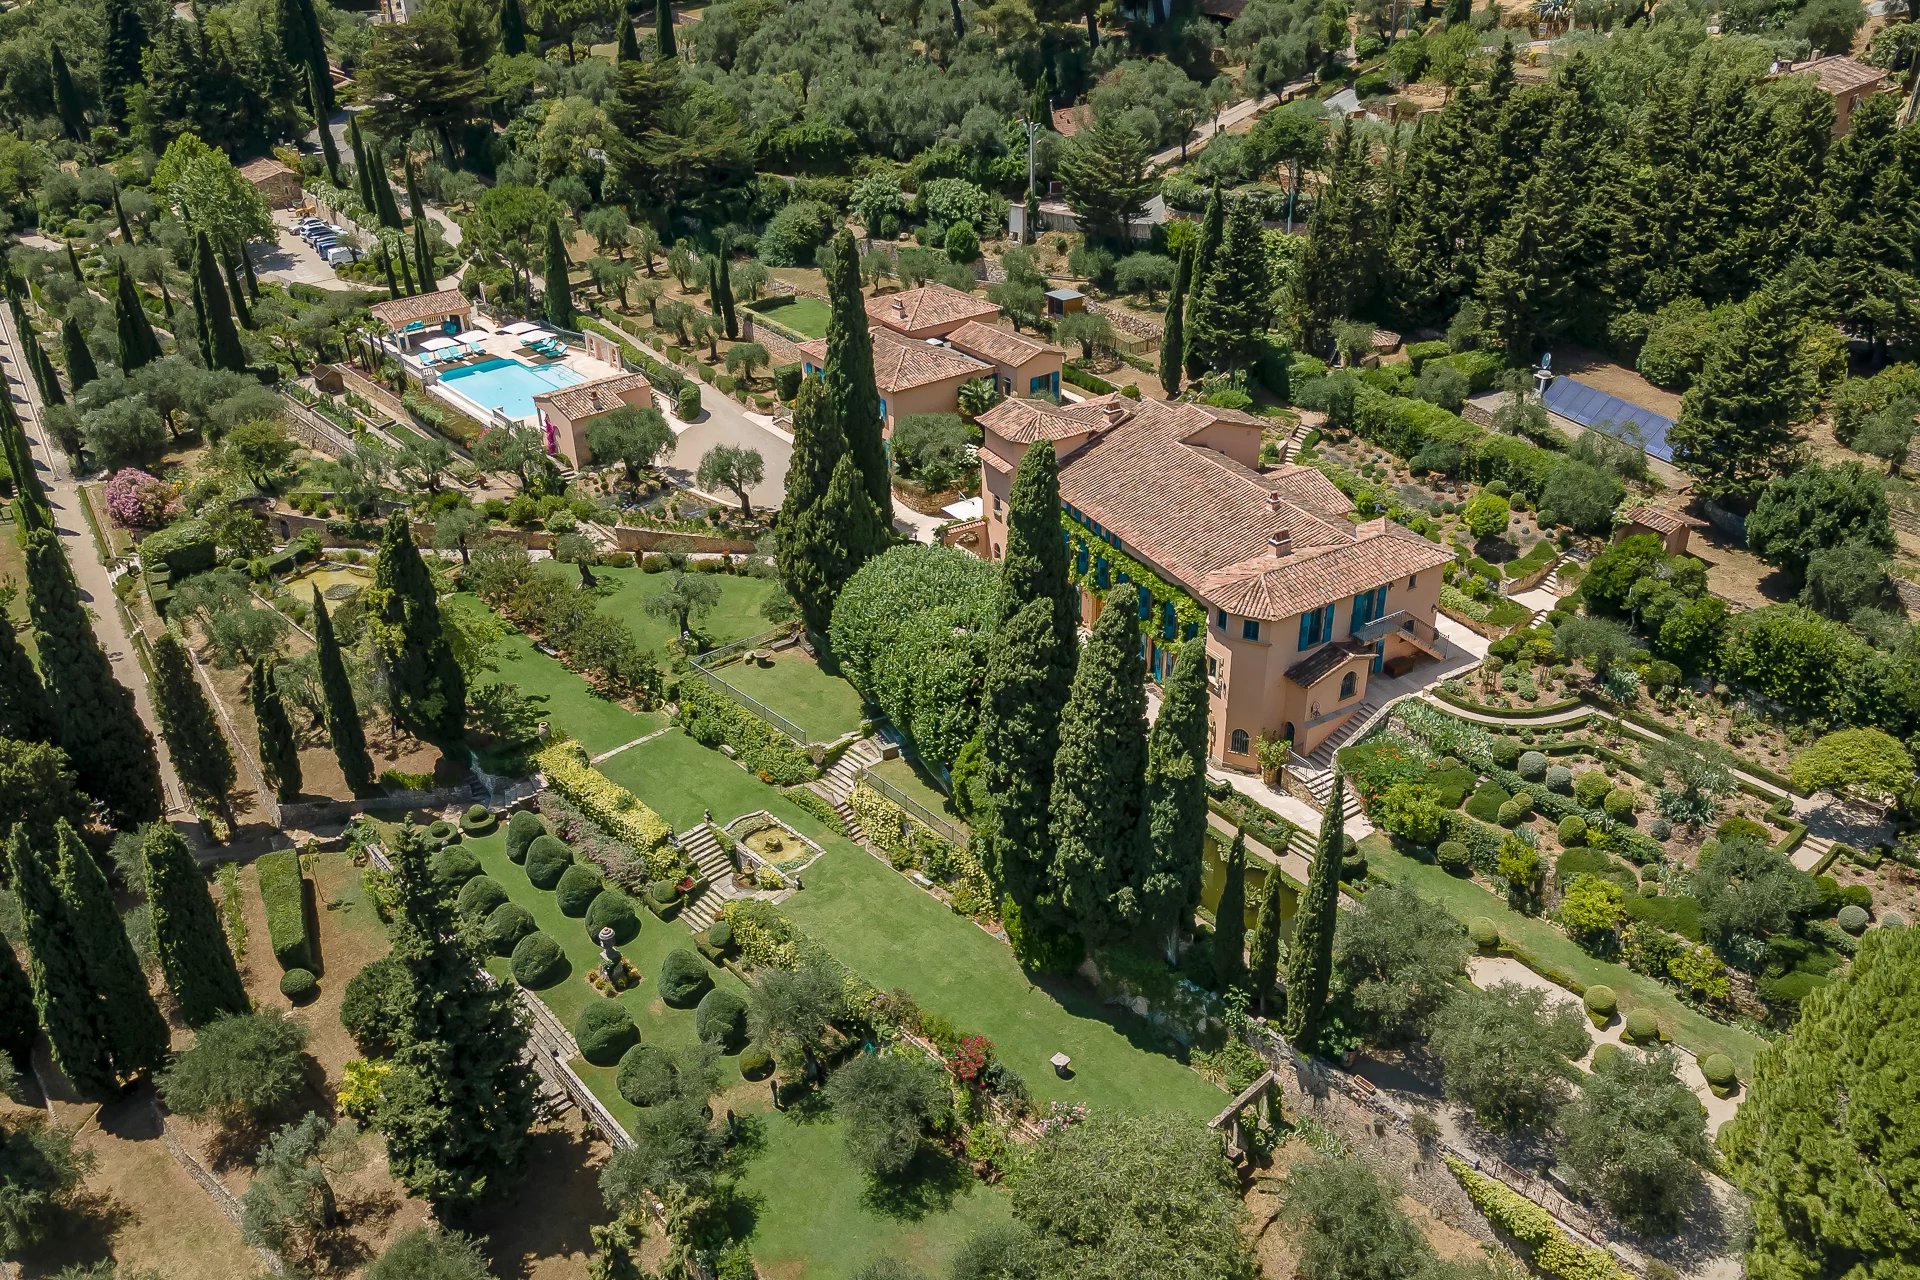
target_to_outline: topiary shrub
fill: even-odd
[[[459,823],[462,833],[468,836],[478,837],[489,834],[497,827],[497,817],[483,804],[475,803],[466,810]]]
[[[558,880],[555,890],[556,903],[564,915],[577,918],[584,916],[604,886],[598,868],[577,863],[566,868]]]
[[[340,1012],[341,1024],[364,1054],[379,1055],[392,1050],[408,1015],[409,977],[403,965],[394,957],[383,957],[365,966],[348,981],[344,990]]]
[[[1904,916],[1900,912],[1888,910],[1882,913],[1879,921],[1881,928],[1902,928],[1906,926],[1907,922]]]
[[[636,1043],[620,1057],[615,1087],[625,1100],[636,1107],[649,1107],[670,1099],[677,1089],[676,1065],[671,1054],[655,1046]]]
[[[639,1040],[639,1032],[632,1018],[624,1007],[611,1000],[601,1000],[588,1006],[574,1023],[573,1033],[583,1058],[594,1066],[614,1066]]]
[[[463,885],[481,874],[481,868],[478,858],[469,850],[456,844],[441,849],[432,855],[429,864],[431,874],[438,883],[450,889]]]
[[[1520,755],[1515,768],[1524,780],[1536,782],[1543,780],[1549,767],[1547,757],[1537,750],[1527,750]]]
[[[304,1004],[316,996],[318,992],[317,980],[311,971],[301,968],[295,968],[285,971],[280,980],[279,987],[282,995],[295,1005]]]
[[[701,1042],[719,1047],[724,1054],[736,1051],[746,1038],[746,1001],[736,992],[726,988],[715,987],[702,997],[695,1009],[695,1031]]]
[[[1633,790],[1620,786],[1609,791],[1604,798],[1603,805],[1605,813],[1616,821],[1627,822],[1632,820],[1636,806],[1636,797]],[[1662,820],[1657,826],[1664,826],[1666,821]],[[1665,836],[1656,835],[1656,837],[1664,840]],[[1670,835],[1670,826],[1667,830]]]
[[[1606,773],[1600,770],[1591,770],[1578,774],[1574,781],[1573,792],[1575,798],[1580,804],[1589,808],[1599,806],[1612,786],[1611,780]]]
[[[529,881],[538,889],[552,890],[572,862],[571,851],[563,843],[551,836],[541,836],[529,848],[525,865]]]
[[[1608,1042],[1597,1045],[1594,1050],[1591,1064],[1596,1074],[1621,1058],[1624,1052],[1619,1045]]]
[[[755,1045],[744,1049],[739,1058],[739,1064],[742,1076],[747,1080],[756,1081],[763,1079],[772,1072],[774,1064],[772,1057],[765,1049]]]
[[[631,900],[625,893],[612,889],[603,889],[593,900],[587,909],[585,920],[588,937],[597,945],[601,928],[612,927],[616,945],[623,945],[638,934],[640,922]]]
[[[1475,917],[1469,922],[1468,929],[1470,939],[1477,950],[1484,954],[1491,954],[1497,950],[1500,939],[1498,929],[1494,921],[1486,917]]]
[[[1502,736],[1494,739],[1491,751],[1493,762],[1498,768],[1509,769],[1514,768],[1520,757],[1522,749],[1519,743],[1512,737]]]
[[[535,922],[529,911],[518,904],[507,902],[496,907],[486,916],[481,928],[481,937],[489,952],[496,955],[510,955],[520,941],[535,930]]]
[[[1531,815],[1531,799],[1525,796],[1516,796],[1501,804],[1497,812],[1497,821],[1500,826],[1511,828],[1518,826]]]
[[[707,965],[692,949],[681,947],[669,952],[661,964],[658,983],[663,1000],[672,1007],[684,1008],[693,1006],[712,984]]]
[[[1717,837],[1723,842],[1734,839],[1748,839],[1764,843],[1770,842],[1771,834],[1765,826],[1753,820],[1739,816],[1732,816],[1720,823],[1716,831]]]
[[[1670,838],[1672,834],[1671,824],[1665,817],[1658,817],[1650,824],[1649,833],[1653,839],[1663,842]]]
[[[1440,843],[1436,850],[1436,860],[1439,866],[1453,874],[1465,874],[1471,867],[1471,854],[1468,846],[1459,841],[1449,840]]]
[[[1710,1088],[1717,1097],[1726,1098],[1736,1091],[1739,1083],[1735,1065],[1729,1056],[1723,1053],[1712,1053],[1700,1062],[1700,1067],[1702,1074]]]
[[[1342,883],[1353,884],[1364,882],[1367,874],[1367,860],[1364,853],[1352,852],[1342,858],[1340,875]]]
[[[1587,988],[1583,998],[1583,1004],[1590,1018],[1597,1027],[1606,1027],[1618,1013],[1617,995],[1610,986],[1597,984]]]
[[[1622,1038],[1633,1044],[1657,1044],[1661,1037],[1657,1021],[1651,1010],[1637,1009],[1626,1014]]]
[[[1869,921],[1868,912],[1860,906],[1849,904],[1840,908],[1836,918],[1840,928],[1849,934],[1858,935],[1867,928]]]
[[[1550,765],[1545,772],[1545,784],[1549,790],[1559,794],[1571,794],[1573,787],[1573,776],[1571,770],[1561,765]]]
[[[1570,848],[1585,843],[1588,827],[1584,818],[1576,814],[1570,814],[1559,821],[1556,830],[1557,837],[1562,846]]]
[[[515,812],[507,824],[506,848],[509,859],[519,864],[526,859],[530,847],[535,840],[548,833],[545,825],[538,815],[528,811]]]
[[[707,935],[708,943],[717,950],[724,952],[731,950],[734,940],[730,923],[724,919],[717,919],[708,927]]]
[[[459,842],[461,832],[451,823],[443,819],[432,822],[426,829],[424,835],[429,846],[437,849]]]
[[[471,920],[484,920],[494,909],[508,901],[508,893],[498,882],[489,877],[482,875],[470,879],[462,886],[456,901],[457,910],[462,917]]]
[[[537,930],[526,935],[514,946],[510,960],[511,971],[518,984],[530,989],[540,989],[554,984],[566,976],[570,966],[558,943],[544,933]]]

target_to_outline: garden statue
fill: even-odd
[[[600,945],[603,959],[603,972],[610,986],[615,985],[622,958],[614,945],[615,931],[610,927],[603,927],[598,931],[597,938]]]

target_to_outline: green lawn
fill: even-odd
[[[778,652],[767,665],[741,661],[728,664],[716,672],[719,677],[798,727],[810,742],[826,743],[858,729],[864,717],[864,698],[846,679],[825,673],[816,661],[796,648]]]
[[[892,759],[883,759],[871,772],[936,814],[944,816],[957,823],[961,822],[946,796],[912,763],[903,757]]]
[[[1576,980],[1582,987],[1603,983],[1614,989],[1622,1012],[1641,1007],[1652,1009],[1672,1039],[1702,1057],[1717,1051],[1732,1057],[1744,1078],[1749,1078],[1754,1058],[1766,1042],[1754,1034],[1714,1020],[1683,1003],[1670,987],[1623,965],[1600,960],[1583,950],[1550,922],[1514,911],[1498,896],[1471,881],[1398,853],[1384,836],[1376,834],[1361,841],[1371,871],[1394,883],[1401,884],[1440,905],[1464,923],[1479,915],[1495,921],[1504,942],[1546,975]]]
[[[791,802],[779,788],[765,784],[717,751],[700,745],[676,726],[655,739],[610,758],[599,766],[609,778],[636,794],[678,830],[695,825],[710,811],[715,822],[722,825],[744,814],[766,809],[811,839],[823,842],[833,834],[826,825]]]
[[[777,323],[811,338],[825,338],[831,310],[824,299],[805,294],[779,298],[771,298],[747,305],[747,309],[770,318]]]
[[[638,568],[594,570],[606,592],[599,609],[624,621],[642,645],[660,652],[676,635],[673,621],[647,613],[645,603],[665,590],[671,576],[667,571],[650,573]],[[708,613],[693,620],[693,629],[714,646],[765,633],[771,626],[761,615],[761,606],[780,590],[775,580],[715,573],[705,576],[719,588],[720,602]]]

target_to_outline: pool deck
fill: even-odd
[[[424,365],[417,351],[397,351],[390,342],[386,344],[389,351],[399,357],[409,372],[420,379],[425,390],[463,413],[476,418],[489,426],[502,425],[509,420],[494,408],[480,404],[439,380],[442,372],[472,367],[490,360],[509,358],[538,369],[557,362],[537,355],[523,345],[520,337],[499,332],[482,317],[475,315],[473,327],[458,336],[464,341],[477,342],[480,349],[476,355],[443,365]],[[605,362],[590,357],[576,347],[570,346],[559,362],[580,375],[583,382],[615,376],[623,371]],[[532,414],[512,421],[534,422]]]

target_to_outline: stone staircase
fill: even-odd
[[[1332,769],[1328,768],[1309,772],[1301,769],[1297,774],[1318,807],[1324,812],[1330,798],[1332,789]],[[1357,792],[1350,784],[1343,788],[1343,819],[1352,820],[1362,815],[1363,807]],[[1289,846],[1310,859],[1312,854],[1313,833],[1297,832],[1294,839]],[[1304,848],[1301,843],[1304,837]]]
[[[871,738],[856,743],[841,755],[822,777],[808,785],[831,805],[850,838],[860,843],[866,843],[866,836],[849,802],[849,797],[863,770],[878,764],[883,757]]]
[[[702,823],[679,834],[679,845],[698,875],[706,879],[709,883],[683,907],[680,917],[697,934],[718,918],[727,900],[734,896],[732,879],[734,868],[731,857],[720,844],[711,824]]]
[[[1371,726],[1384,708],[1369,699],[1355,709],[1346,722],[1304,759],[1295,757],[1293,774],[1308,791],[1317,807],[1324,811],[1331,795],[1333,769],[1337,752]],[[1359,797],[1349,786],[1343,796],[1343,812],[1346,819],[1358,818],[1363,810]],[[1293,842],[1295,850],[1310,858],[1312,853],[1312,834],[1306,833],[1306,848],[1300,849],[1298,838]]]

